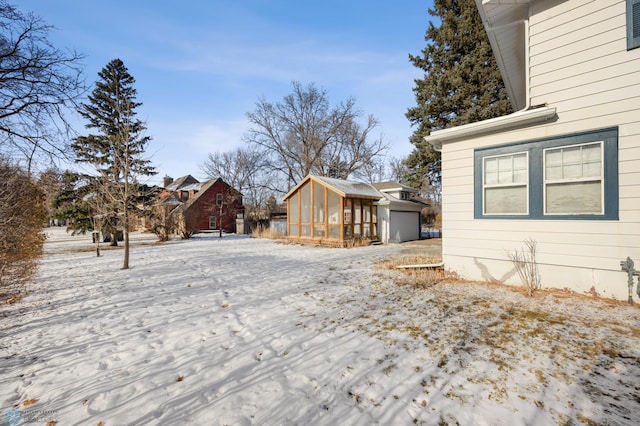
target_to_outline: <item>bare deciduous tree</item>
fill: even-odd
[[[41,173],[38,179],[38,185],[40,189],[44,194],[45,198],[45,207],[47,211],[47,217],[50,223],[55,214],[55,210],[53,206],[55,198],[62,190],[65,182],[63,173],[58,169],[54,167],[51,167]]]
[[[82,69],[80,63],[83,57],[79,53],[56,49],[49,41],[49,34],[52,28],[41,19],[31,14],[23,14],[4,0],[0,0],[0,134],[0,151],[8,155],[19,156],[27,160],[29,173],[31,163],[38,155],[55,156],[60,157],[65,155],[71,129],[66,117],[69,108],[75,109],[77,98],[84,92],[84,84],[81,78]]]
[[[242,193],[246,216],[251,218],[258,217],[268,201],[271,192],[268,188],[270,183],[269,175],[265,173],[265,162],[263,154],[254,147],[250,146],[246,148],[238,148],[234,151],[210,153],[204,163],[200,167],[209,179],[221,178],[233,188]]]
[[[406,163],[401,159],[395,157],[391,157],[388,162],[390,171],[389,170],[390,175],[390,179],[396,181],[400,183],[406,183],[405,179],[408,169]]]
[[[359,171],[355,174],[359,177],[358,178],[366,182],[372,183],[379,182],[387,180],[388,173],[387,172],[387,168],[385,162],[381,157],[372,161],[366,165]]]
[[[151,231],[158,237],[158,241],[165,242],[169,240],[171,236],[178,228],[177,219],[177,215],[171,215],[172,211],[179,205],[176,203],[164,203],[160,202],[152,207],[151,224]]]
[[[276,190],[285,192],[310,173],[345,179],[362,170],[385,152],[387,148],[381,137],[374,137],[373,133],[379,124],[376,118],[370,115],[361,123],[362,112],[357,109],[353,98],[331,107],[326,90],[317,88],[311,83],[305,88],[298,82],[293,82],[293,92],[284,97],[282,101],[274,104],[261,97],[257,103],[255,111],[247,114],[248,120],[253,126],[245,136],[245,140],[262,151],[269,171],[275,175],[273,181],[278,183]]]

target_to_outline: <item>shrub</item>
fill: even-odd
[[[271,227],[267,224],[268,225],[259,225],[254,228],[251,233],[252,238],[280,239],[286,237],[283,233],[278,231],[278,230]]]
[[[158,237],[158,241],[166,243],[179,227],[176,221],[178,215],[173,215],[171,214],[176,205],[165,205],[161,204],[159,205],[153,206],[150,219],[151,227],[151,231]]]
[[[524,247],[520,250],[516,249],[512,252],[508,252],[508,256],[514,265],[519,276],[527,292],[528,296],[532,296],[536,290],[540,289],[541,285],[541,281],[536,258],[536,251],[537,245],[536,241],[530,238],[525,241],[526,249]]]
[[[4,159],[0,158],[0,302],[18,300],[23,293],[26,282],[31,278],[37,267],[37,262],[42,253],[45,237],[42,231],[47,218],[44,203],[44,194],[23,170]]]

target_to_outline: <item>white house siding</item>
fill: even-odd
[[[640,269],[640,49],[626,51],[626,33],[625,4],[624,0],[572,1],[543,0],[532,3],[530,22],[530,89],[532,105],[546,104],[557,109],[558,120],[554,123],[482,136],[469,140],[445,143],[442,150],[443,202],[443,258],[446,268],[466,278],[520,284],[507,252],[524,246],[524,240],[534,237],[538,246],[538,261],[544,287],[567,288],[581,292],[596,292],[601,295],[627,300],[626,274],[620,271],[620,261],[630,256]],[[474,219],[474,149],[608,128],[618,126],[619,220],[520,220]]]
[[[528,131],[512,132],[444,146],[443,152],[443,259],[448,270],[454,271],[464,278],[521,284],[508,257],[508,251],[523,248],[525,239],[534,238],[538,245],[538,260],[544,288],[569,288],[579,292],[589,292],[593,289],[602,296],[627,299],[626,276],[620,271],[619,262],[630,255],[640,267],[640,208],[637,197],[632,205],[625,207],[623,181],[620,181],[620,221],[522,220],[474,219],[473,178],[473,149],[503,143],[547,137],[544,127],[539,126]],[[634,191],[640,191],[636,183]]]

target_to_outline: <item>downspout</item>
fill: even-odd
[[[526,95],[525,106],[520,111],[524,111],[529,110],[531,106],[530,85],[530,41],[529,39],[530,35],[529,22],[529,18],[522,20],[524,27],[525,58],[525,87]]]

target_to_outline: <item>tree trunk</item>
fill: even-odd
[[[219,238],[222,238],[222,219],[223,221],[222,214],[222,204],[220,205],[219,216]]]
[[[125,210],[124,217],[124,252],[123,269],[129,269],[129,246],[130,248],[129,239],[129,222],[128,211]]]

